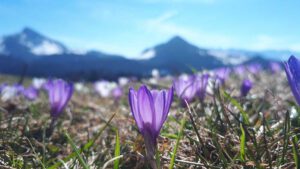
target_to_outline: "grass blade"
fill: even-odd
[[[180,130],[178,134],[177,141],[176,139],[176,144],[174,148],[170,163],[169,169],[173,169],[175,163],[175,159],[176,155],[180,140],[181,139],[183,135],[183,131],[185,126],[186,121],[184,117],[181,121],[181,125]]]
[[[106,128],[107,128],[114,117],[116,113],[114,113],[110,118],[105,125],[106,126],[103,126],[95,136],[96,137],[94,137],[83,146],[84,147],[80,149],[80,152],[87,151],[93,146],[95,142],[101,135]],[[76,153],[74,152],[72,153],[63,159],[64,162],[66,162],[70,160],[76,156]],[[55,169],[61,166],[63,163],[60,162],[62,161],[58,161],[58,162],[49,167],[49,169]]]
[[[240,126],[241,131],[240,142],[240,159],[243,161],[245,161],[245,147],[246,137],[244,129],[241,123]]]
[[[84,169],[89,169],[89,168],[87,164],[84,160],[82,156],[81,157],[80,152],[71,138],[66,132],[65,134],[66,138],[67,138],[69,143],[71,144],[73,151],[75,151],[77,157],[81,165]]]
[[[244,123],[247,125],[251,124],[250,123],[248,115],[243,109],[242,107],[236,99],[232,98],[229,94],[224,91],[223,94],[227,100],[228,99],[234,106],[236,106],[241,113],[243,118]]]
[[[292,140],[293,146],[292,150],[293,148],[293,156],[295,163],[297,169],[299,169],[300,165],[299,152],[297,144],[298,141],[297,136],[294,136]]]
[[[120,141],[118,129],[115,130],[116,134],[116,141],[115,150],[114,154],[115,158],[119,156],[120,156]],[[119,167],[119,159],[116,159],[114,162],[114,169],[118,169]]]

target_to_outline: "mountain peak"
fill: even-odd
[[[169,40],[169,43],[186,43],[188,42],[181,37],[179,36],[175,36]]]
[[[27,27],[25,27],[22,31],[21,33],[27,35],[29,37],[43,37],[41,34],[31,28]]]

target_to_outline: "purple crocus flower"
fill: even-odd
[[[299,106],[300,104],[300,63],[299,59],[292,55],[287,62],[284,62],[285,69],[288,81],[293,94]]]
[[[245,97],[249,92],[253,86],[252,82],[248,79],[244,79],[242,83],[240,91],[241,97]]]
[[[262,70],[262,66],[260,64],[256,63],[250,65],[248,65],[247,68],[249,72],[253,74],[257,74]]]
[[[23,85],[21,84],[15,83],[17,84],[13,84],[12,87],[16,89],[15,90],[17,91],[17,94],[22,94],[25,89]]]
[[[8,84],[6,83],[2,83],[0,86],[0,94],[4,88],[8,86]]]
[[[156,149],[157,142],[156,140],[164,123],[167,118],[169,111],[173,98],[173,90],[172,86],[169,90],[148,90],[146,86],[142,85],[137,92],[132,88],[129,89],[129,102],[132,114],[135,120],[141,134],[143,135],[145,143],[147,155],[147,158],[152,168],[157,168],[155,163],[154,156]]]
[[[208,74],[204,74],[198,79],[197,80],[197,94],[201,102],[203,102],[205,98],[206,94],[206,90],[208,83],[209,76]]]
[[[58,80],[50,80],[47,82],[46,89],[48,92],[49,99],[50,103],[51,111],[51,115],[53,119],[58,119],[56,118],[60,115],[70,99],[73,93],[73,85],[70,83],[68,83],[60,79],[56,79]]]
[[[243,76],[244,75],[246,70],[245,71],[245,66],[243,65],[239,65],[233,68],[235,74],[240,75],[238,76]]]
[[[230,73],[230,69],[226,67],[222,68],[220,68],[216,70],[215,71],[215,77],[217,81],[217,83],[223,85],[225,84],[225,80],[229,77]]]
[[[269,66],[270,66],[270,69],[273,74],[274,74],[281,71],[282,67],[281,66],[278,62],[271,62]]]
[[[38,97],[39,92],[35,87],[31,86],[23,90],[23,92],[22,92],[25,97],[26,98],[31,101],[36,100]]]
[[[114,88],[112,92],[112,94],[114,98],[117,102],[118,99],[119,101],[122,96],[123,94],[123,89],[122,88],[118,86],[119,87]]]
[[[196,79],[194,76],[180,76],[179,78],[174,80],[173,85],[176,92],[176,93],[184,105],[185,105],[185,99],[187,102],[191,102],[194,98],[196,94],[197,90],[197,86]]]

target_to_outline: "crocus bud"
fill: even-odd
[[[284,63],[285,69],[285,70],[290,87],[295,98],[299,106],[300,104],[300,62],[296,57],[292,55],[287,62]]]
[[[207,89],[209,75],[207,74],[202,75],[198,80],[197,78],[197,93],[198,97],[202,103],[204,101],[206,94],[206,87]]]
[[[132,88],[129,89],[129,102],[132,114],[135,120],[140,132],[144,138],[147,155],[147,159],[149,162],[152,168],[157,168],[154,158],[155,153],[157,144],[156,140],[164,123],[167,118],[169,111],[173,98],[173,87],[168,90],[148,90],[146,86],[142,85],[137,92]]]
[[[249,79],[245,79],[245,81],[244,79],[241,86],[240,93],[241,97],[245,97],[249,92],[253,85],[251,81]]]
[[[57,118],[62,112],[64,108],[65,108],[73,93],[73,84],[69,83],[66,82],[60,79],[56,80],[51,80],[47,82],[46,89],[48,92],[49,99],[51,111],[51,116],[53,119],[57,119]]]

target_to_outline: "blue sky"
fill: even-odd
[[[0,5],[0,36],[19,32],[23,27],[28,26],[54,39],[61,41],[71,48],[80,50],[91,49],[97,49],[109,53],[123,54],[132,57],[137,57],[146,48],[166,41],[175,35],[179,35],[200,47],[219,48],[237,48],[255,50],[275,49],[280,50],[284,49],[300,51],[300,1],[294,0],[190,0],[89,0],[1,0]]]

